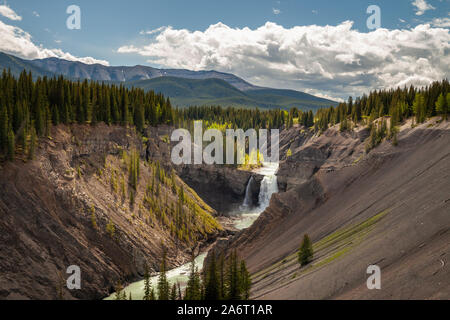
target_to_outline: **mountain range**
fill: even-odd
[[[13,74],[17,76],[23,70],[31,71],[36,76],[47,76],[62,75],[70,79],[105,81],[116,83],[121,83],[128,87],[137,87],[147,90],[154,90],[170,97],[174,105],[182,107],[193,105],[217,105],[252,108],[256,107],[263,108],[282,108],[286,109],[297,107],[305,110],[323,107],[335,106],[337,102],[321,98],[299,91],[267,88],[256,86],[232,74],[213,71],[195,71],[180,69],[159,69],[147,66],[108,66],[97,64],[87,64],[55,58],[27,60],[0,52],[0,69],[10,69]]]

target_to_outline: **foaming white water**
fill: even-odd
[[[252,177],[247,186],[246,193],[243,205],[240,208],[240,212],[235,213],[239,217],[234,224],[234,227],[240,230],[246,229],[252,225],[263,211],[269,206],[272,195],[278,192],[278,184],[276,175],[279,165],[278,163],[263,163],[263,167],[253,171],[258,174],[265,175],[261,183],[259,197],[259,202],[257,207],[252,208],[250,191],[251,191],[250,185],[252,181]]]
[[[254,180],[253,175],[252,178],[251,176],[247,185],[246,190],[244,201],[241,207],[241,210],[244,210],[250,208],[252,205],[252,199],[251,190],[252,184]]]
[[[263,166],[253,171],[254,172],[261,175],[267,176],[271,176],[276,174],[278,170],[279,166],[279,163],[273,163],[263,162]]]
[[[269,205],[270,201],[271,198],[274,193],[278,193],[278,184],[276,175],[266,175],[263,179],[261,183],[259,198],[259,208],[261,212],[265,210]]]

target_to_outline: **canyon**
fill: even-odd
[[[140,289],[144,262],[149,262],[152,273],[157,275],[163,252],[167,252],[168,265],[175,277],[186,275],[186,266],[192,254],[196,254],[199,267],[210,251],[229,253],[234,249],[246,261],[253,280],[252,299],[383,299],[422,298],[443,299],[450,294],[448,262],[450,249],[449,182],[450,126],[435,117],[423,124],[413,126],[409,120],[401,126],[396,147],[386,140],[368,153],[365,148],[369,132],[364,126],[341,132],[337,125],[319,134],[298,125],[280,132],[280,161],[275,180],[276,189],[266,173],[244,171],[228,166],[192,165],[173,166],[170,162],[170,143],[167,139],[174,128],[166,126],[148,128],[144,139],[129,128],[99,124],[95,126],[77,125],[52,127],[51,138],[41,139],[35,160],[26,162],[22,158],[2,165],[0,181],[0,267],[4,271],[0,277],[0,299],[54,299],[58,297],[64,271],[70,264],[80,265],[82,272],[82,290],[63,290],[63,299],[101,299],[110,295],[119,280],[137,293]],[[140,182],[135,195],[137,204],[144,202],[146,183],[151,180],[153,167],[148,163],[160,163],[167,173],[174,172],[177,184],[183,188],[193,203],[218,224],[211,227],[199,226],[198,241],[194,243],[179,241],[158,221],[148,222],[148,212],[138,205],[131,207],[112,191],[110,180],[113,171],[124,167],[123,151],[137,150],[141,161]],[[301,269],[295,258],[302,238],[306,233],[312,238],[315,255],[310,266]],[[367,290],[365,269],[372,264],[380,265],[382,273],[382,290]],[[115,236],[111,237],[106,228],[112,220],[115,226]],[[167,190],[168,203],[175,202],[177,198]],[[97,227],[93,227],[92,216],[96,217]]]

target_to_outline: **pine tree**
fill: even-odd
[[[287,125],[287,129],[289,129],[293,127],[293,115],[294,111],[292,108],[291,111],[289,113]]]
[[[205,299],[214,301],[220,299],[219,282],[218,280],[219,278],[217,271],[216,260],[214,250],[211,255],[211,260],[206,271],[205,278]]]
[[[6,151],[8,146],[9,122],[7,107],[3,106],[0,111],[0,150],[2,150]]]
[[[313,257],[313,249],[312,244],[308,235],[306,234],[305,234],[300,248],[298,254],[298,260],[302,267],[310,263]]]
[[[312,127],[314,124],[314,116],[312,111],[311,109],[308,113],[308,118],[307,127]]]
[[[180,283],[177,283],[178,299],[178,300],[182,300],[182,296],[181,287]]]
[[[340,124],[340,130],[341,132],[346,131],[349,129],[348,121],[346,116],[344,116],[344,117]]]
[[[435,104],[436,106],[436,111],[440,114],[442,115],[442,119],[445,120],[447,120],[448,105],[447,104],[446,98],[445,98],[443,93],[441,93],[438,98]],[[449,97],[450,93],[446,95]]]
[[[448,94],[447,92],[446,99],[447,107],[447,111],[448,113],[448,109],[450,108],[450,91]]]
[[[250,297],[251,282],[251,278],[249,273],[246,267],[246,264],[244,260],[241,261],[240,272],[240,280],[242,299],[247,301]]]
[[[151,293],[152,291],[151,282],[149,270],[147,263],[145,261],[144,266],[144,295],[143,300],[151,300]]]
[[[185,295],[184,299],[187,300],[201,300],[202,297],[201,292],[201,283],[200,276],[198,272],[198,270],[195,265],[195,261],[194,256],[192,259],[189,278],[187,284],[185,291]]]
[[[377,129],[375,124],[374,123],[370,123],[369,125],[370,135],[368,141],[368,142],[366,145],[366,152],[368,152],[377,146]]]
[[[177,287],[176,283],[174,283],[171,289],[170,296],[170,300],[177,300]]]
[[[226,280],[225,269],[225,260],[223,254],[221,254],[219,258],[218,266],[219,286],[220,299],[224,299],[225,295],[225,284]]]
[[[415,115],[416,121],[418,123],[422,123],[425,121],[426,115],[426,109],[425,100],[424,96],[420,93],[417,93],[413,103],[413,111]]]
[[[169,300],[169,283],[167,279],[166,270],[166,254],[164,251],[163,258],[161,265],[161,269],[159,275],[157,287],[158,291],[158,299],[161,300]]]
[[[122,90],[123,91],[122,93],[121,112],[121,121],[124,126],[128,124],[129,122],[129,110],[128,112],[129,105],[128,94],[126,91]]]
[[[142,132],[144,128],[145,121],[145,117],[143,105],[141,104],[140,104],[136,106],[134,110],[134,123],[138,132]]]
[[[119,124],[120,122],[120,116],[119,109],[117,101],[116,91],[115,90],[111,90],[110,93],[110,101],[112,117],[112,120],[114,124]]]
[[[228,265],[228,272],[227,276],[228,288],[227,300],[240,300],[240,282],[238,269],[237,254],[235,250],[234,252],[232,252],[229,258]]]

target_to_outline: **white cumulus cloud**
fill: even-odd
[[[164,26],[151,30],[143,30],[139,33],[142,35],[150,35],[159,33],[168,28],[170,28],[170,26],[166,27],[168,26]]]
[[[433,26],[437,27],[450,28],[450,18],[445,17],[443,18],[434,18],[431,23]]]
[[[40,59],[54,57],[72,61],[79,61],[88,64],[93,64],[97,63],[105,65],[110,65],[106,60],[98,60],[91,57],[77,57],[67,52],[65,52],[60,49],[50,49],[44,48],[33,43],[31,35],[18,27],[6,24],[0,21],[0,51],[18,56],[27,59]]]
[[[426,0],[414,0],[412,3],[413,6],[416,7],[416,15],[421,16],[419,15],[423,15],[427,10],[433,10],[436,8],[426,2]]]
[[[282,12],[281,11],[280,9],[273,8],[272,10],[273,14],[278,15]]]
[[[413,84],[424,85],[450,76],[450,35],[448,29],[434,28],[429,24],[420,25],[412,29],[398,30],[379,29],[369,33],[364,33],[354,29],[352,21],[347,21],[335,26],[296,26],[288,29],[271,21],[256,29],[245,28],[232,28],[222,23],[213,24],[203,31],[191,31],[184,29],[166,28],[145,46],[128,45],[119,48],[118,53],[135,53],[148,57],[149,62],[165,67],[198,70],[215,70],[233,73],[257,85],[293,89],[318,93],[323,96],[344,97],[351,95],[359,95],[375,88],[379,89]]]
[[[22,20],[22,17],[17,14],[16,12],[6,5],[0,5],[0,15],[2,15],[7,18],[13,20],[18,21]]]

